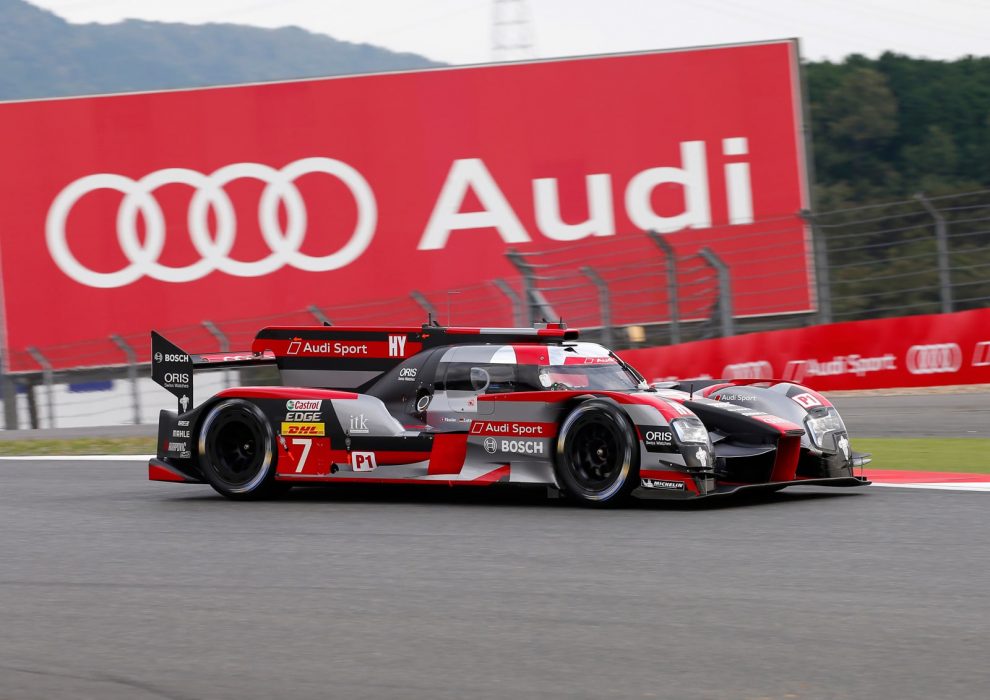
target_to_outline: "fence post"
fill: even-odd
[[[32,346],[25,349],[42,368],[43,382],[46,385],[48,417],[48,428],[56,428],[56,422],[54,408],[53,369],[51,364],[37,348]]]
[[[524,307],[525,313],[522,326],[531,326],[534,320],[533,297],[533,293],[535,290],[535,284],[533,268],[530,264],[525,262],[523,255],[514,249],[511,249],[506,252],[506,257],[510,262],[519,272],[522,278],[523,284],[523,293],[525,301]]]
[[[536,278],[533,266],[525,260],[523,254],[511,249],[505,253],[510,262],[515,266],[522,276],[525,299],[526,325],[530,326],[538,319],[542,318],[546,320],[561,319],[541,291],[536,287]]]
[[[598,292],[602,325],[602,341],[605,346],[610,348],[613,347],[613,337],[612,328],[610,295],[607,283],[591,266],[582,266],[581,271],[596,287]]]
[[[219,349],[221,353],[226,353],[230,352],[230,347],[228,338],[219,328],[216,324],[209,320],[202,321],[203,327],[217,340]],[[222,373],[223,377],[223,382],[224,388],[229,388],[231,384],[228,371],[224,370]]]
[[[114,334],[109,337],[124,353],[127,358],[128,366],[127,373],[131,387],[133,410],[133,421],[135,425],[140,425],[141,421],[139,389],[138,386],[137,363],[136,354],[131,346],[119,335]]]
[[[319,307],[315,305],[310,305],[307,309],[319,322],[325,325],[332,325],[329,319]]]
[[[677,262],[673,248],[663,236],[655,231],[651,230],[646,234],[664,254],[666,267],[668,301],[670,320],[670,344],[679,344],[681,340],[679,321],[679,295],[677,279]]]
[[[717,272],[719,290],[718,303],[722,336],[726,337],[734,335],[734,325],[730,274],[728,267],[708,246],[699,251],[699,256]]]
[[[8,363],[6,355],[0,359],[0,394],[2,394],[2,398],[4,409],[4,427],[8,430],[15,430],[18,428],[17,401],[17,391],[15,382],[7,370]]]
[[[410,297],[427,313],[428,317],[433,319],[439,322],[435,308],[423,293],[413,289],[410,293]]]
[[[513,322],[515,327],[523,327],[527,325],[525,321],[521,298],[517,292],[504,279],[495,279],[491,281],[509,300],[511,305]]]
[[[947,223],[941,212],[935,208],[923,193],[917,193],[915,197],[933,218],[935,222],[935,230],[941,313],[951,313],[954,309],[952,297],[951,281],[947,234]]]
[[[818,323],[823,324],[831,323],[833,319],[829,259],[827,243],[824,235],[816,224],[814,213],[804,210],[799,213],[811,228],[812,233],[815,276],[818,301]]]

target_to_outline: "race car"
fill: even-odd
[[[295,485],[353,483],[483,486],[499,483],[539,485],[584,505],[614,505],[630,498],[693,499],[757,489],[775,490],[794,485],[861,486],[870,482],[853,471],[869,459],[851,451],[847,431],[835,407],[821,394],[790,382],[701,382],[650,386],[637,371],[604,346],[578,340],[578,332],[561,324],[540,324],[532,328],[458,328],[427,323],[421,327],[268,327],[259,331],[249,352],[193,355],[152,332],[152,377],[177,397],[179,409],[160,413],[157,456],[149,461],[151,480],[209,484],[228,499],[254,499],[279,495]],[[284,385],[231,387],[194,406],[193,375],[203,369],[234,369],[276,365]]]

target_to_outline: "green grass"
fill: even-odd
[[[853,438],[852,445],[856,451],[872,453],[873,461],[866,469],[916,470],[938,472],[957,472],[990,473],[990,439],[984,438]]]
[[[0,455],[5,456],[40,455],[79,455],[102,454],[116,455],[125,454],[154,454],[156,450],[156,439],[152,437],[134,437],[130,438],[79,438],[58,440],[50,439],[0,440]]]
[[[984,438],[855,438],[852,445],[857,451],[873,453],[873,461],[868,468],[954,472],[990,473],[990,439]],[[0,440],[0,456],[27,455],[155,454],[157,441],[151,437],[130,438],[84,438],[60,440]]]

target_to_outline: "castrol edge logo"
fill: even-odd
[[[359,260],[375,236],[379,211],[374,185],[353,165],[321,155],[300,159],[279,167],[253,162],[232,163],[206,174],[181,166],[156,170],[135,179],[118,173],[92,173],[67,183],[50,202],[45,224],[45,241],[51,258],[62,273],[80,284],[95,288],[119,288],[147,278],[169,283],[194,282],[216,272],[235,277],[261,277],[287,267],[310,272],[339,270]],[[747,136],[728,136],[719,142],[679,141],[680,163],[647,163],[626,182],[616,182],[610,173],[591,173],[584,176],[588,219],[574,223],[562,220],[557,177],[544,177],[531,180],[532,202],[510,201],[482,158],[453,159],[427,221],[421,223],[417,251],[443,250],[453,234],[468,229],[492,229],[507,245],[534,241],[516,212],[532,205],[539,235],[555,242],[615,236],[618,205],[637,228],[665,233],[712,227],[712,196],[723,197],[730,225],[751,224],[754,217]],[[338,249],[321,257],[300,252],[308,235],[326,235],[309,229],[306,200],[295,184],[296,178],[313,174],[334,178],[347,188],[357,208],[356,224]],[[71,213],[78,203],[101,189],[121,193],[120,205],[86,236],[105,246],[118,246],[128,264],[115,270],[95,270],[82,263],[69,244]],[[239,234],[238,207],[254,213],[268,254],[250,262],[230,256]],[[186,265],[166,265],[160,261],[170,238],[188,235],[198,257]],[[184,212],[165,211],[155,196],[157,190],[172,184],[192,189],[192,196]],[[651,200],[655,189],[664,185],[677,185],[683,194],[679,211],[658,213]],[[225,189],[231,182],[244,179],[260,181],[264,186],[257,201],[234,201]],[[724,171],[724,191],[711,192],[708,173],[717,167]],[[481,203],[480,210],[462,211],[469,196]],[[167,221],[184,221],[186,231],[169,229]],[[470,235],[493,235],[489,230]],[[622,193],[617,203],[613,193]],[[284,225],[279,210],[285,211]]]

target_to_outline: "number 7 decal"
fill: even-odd
[[[297,464],[295,472],[298,473],[302,472],[304,468],[310,451],[312,446],[312,438],[293,438],[291,441],[293,446],[299,445],[303,446],[302,454]]]

